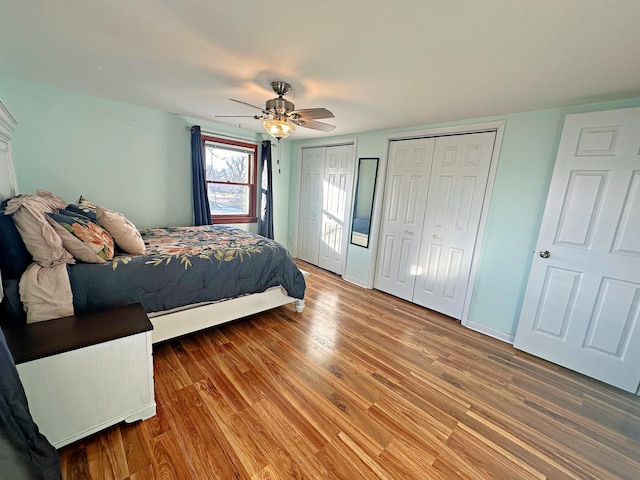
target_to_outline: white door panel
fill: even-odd
[[[636,258],[640,257],[640,235],[637,234],[640,232],[640,170],[634,170],[631,174],[630,186],[623,211],[616,229],[616,233],[613,244],[612,253],[620,255],[627,255]]]
[[[321,230],[318,266],[338,274],[343,275],[346,248],[348,244],[345,232],[345,224],[350,216],[351,195],[352,187],[352,177],[354,169],[353,145],[327,147],[323,183],[323,207],[321,217]]]
[[[640,381],[640,326],[639,318],[640,302],[640,107],[620,110],[567,116],[552,180],[514,344],[518,348],[629,391],[636,392]]]
[[[299,211],[297,257],[317,266],[319,258],[319,247],[322,213],[322,194],[326,147],[321,147],[303,149],[301,172],[300,202]]]
[[[424,138],[391,142],[389,151],[384,204],[375,284],[375,288],[407,300],[412,300],[424,218],[431,165],[435,143],[434,138]]]
[[[415,289],[413,296],[413,302],[461,320],[476,239],[478,231],[495,138],[495,132],[437,137],[429,187]]]

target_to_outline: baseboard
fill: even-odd
[[[492,337],[510,344],[513,344],[515,339],[514,335],[508,334],[485,325],[472,321],[468,321],[465,325],[466,327]]]
[[[368,284],[360,280],[346,275],[342,277],[343,279],[344,280],[350,283],[354,284],[358,286],[366,289],[370,289],[371,288],[367,285]]]
[[[156,415],[157,407],[155,401],[153,403],[138,410],[129,414],[128,416],[124,418],[124,422],[131,423],[139,421],[146,420],[155,416]]]

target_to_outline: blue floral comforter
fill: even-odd
[[[105,264],[79,263],[68,267],[75,311],[140,302],[147,312],[161,311],[196,303],[226,299],[250,293],[260,293],[273,286],[282,286],[291,297],[302,299],[305,291],[304,278],[287,250],[277,242],[236,228],[221,226],[153,228],[140,231],[146,245],[146,254],[139,256],[117,255],[112,261]]]

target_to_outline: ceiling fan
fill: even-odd
[[[262,114],[253,116],[254,119],[263,120],[263,125],[268,134],[279,140],[287,137],[292,134],[297,126],[328,132],[334,130],[336,126],[321,122],[316,119],[334,118],[333,113],[324,108],[296,109],[293,103],[284,98],[291,89],[291,85],[283,81],[273,81],[270,86],[278,96],[275,98],[267,100],[264,108],[247,103],[239,100],[231,99],[229,100],[260,110]],[[218,117],[232,117],[230,116],[215,116]]]

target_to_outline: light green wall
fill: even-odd
[[[384,138],[386,134],[500,120],[505,120],[505,130],[496,175],[471,305],[468,320],[506,340],[515,334],[525,288],[543,211],[565,115],[573,113],[640,106],[640,98],[630,99],[482,118],[464,120],[442,124],[424,125],[408,128],[372,132],[356,135],[357,149],[356,157],[383,157]],[[375,264],[375,250],[349,245],[345,278],[364,285],[370,282]],[[297,154],[298,148],[310,142],[298,141],[291,148]],[[290,232],[296,222],[292,213],[290,219]],[[326,142],[338,142],[341,138],[331,137]],[[378,217],[382,204],[378,203]],[[295,189],[291,196],[295,199]]]
[[[96,202],[122,212],[139,226],[188,225],[192,223],[189,125],[200,124],[204,130],[254,141],[262,141],[262,135],[212,122],[189,118],[96,97],[66,91],[6,77],[0,77],[0,97],[19,123],[13,139],[13,153],[19,189],[23,192],[32,192],[39,188],[51,190],[71,202],[82,194]],[[565,114],[571,113],[640,106],[640,98],[460,121],[451,123],[363,133],[350,136],[356,140],[356,157],[383,157],[384,134],[486,121],[505,120],[506,126],[472,300],[469,320],[507,336],[514,335]],[[274,160],[274,226],[276,239],[292,250],[294,243],[299,147],[311,142],[284,140],[272,150]],[[347,253],[346,278],[366,285],[373,274],[374,262],[373,250],[351,245]],[[254,232],[256,225],[244,225]],[[341,139],[334,137],[326,140],[333,142]]]
[[[139,227],[191,225],[193,216],[191,194],[190,135],[188,127],[198,123],[204,130],[252,141],[262,141],[263,136],[253,132],[199,119],[194,119],[105,99],[62,90],[11,78],[0,77],[0,97],[18,122],[12,146],[19,191],[26,193],[42,188],[55,192],[69,202],[74,201],[82,194],[93,201],[123,213]],[[276,207],[274,222],[276,241],[286,242],[288,225],[289,171],[274,177],[274,203]],[[238,225],[253,232],[258,228],[254,225]]]

